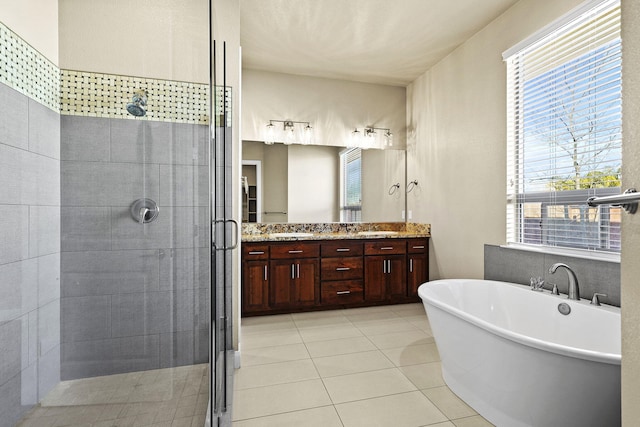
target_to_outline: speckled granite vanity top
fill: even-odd
[[[308,240],[368,239],[389,238],[405,238],[430,237],[430,224],[393,222],[389,223],[321,223],[299,224],[277,223],[242,223],[242,242],[283,241]]]

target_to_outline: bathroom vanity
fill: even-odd
[[[242,315],[246,316],[388,304],[418,302],[417,287],[428,280],[428,228],[417,230],[401,230],[384,232],[325,230],[321,232],[297,233],[262,233],[243,236],[242,251]]]

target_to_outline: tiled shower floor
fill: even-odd
[[[106,376],[61,382],[40,404],[30,411],[18,425],[20,427],[129,427],[146,426],[169,427],[203,427],[208,403],[208,370],[206,364],[197,365]]]
[[[484,427],[493,426],[450,391],[442,379],[439,357],[422,304],[409,304],[366,308],[246,318],[242,319],[241,340],[242,367],[235,372],[233,427],[239,427],[458,427]]]

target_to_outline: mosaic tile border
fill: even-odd
[[[38,51],[0,22],[0,82],[35,100],[56,112],[60,112],[60,72],[59,68]]]

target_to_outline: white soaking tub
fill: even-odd
[[[419,294],[425,307],[441,357],[443,378],[452,391],[488,420],[500,427],[537,426],[615,427],[621,425],[620,393],[621,333],[619,308],[609,306],[595,306],[584,300],[576,301],[544,292],[531,291],[528,286],[484,280],[450,279],[430,282],[420,285]],[[571,312],[566,315],[560,313],[560,304],[567,304]]]

